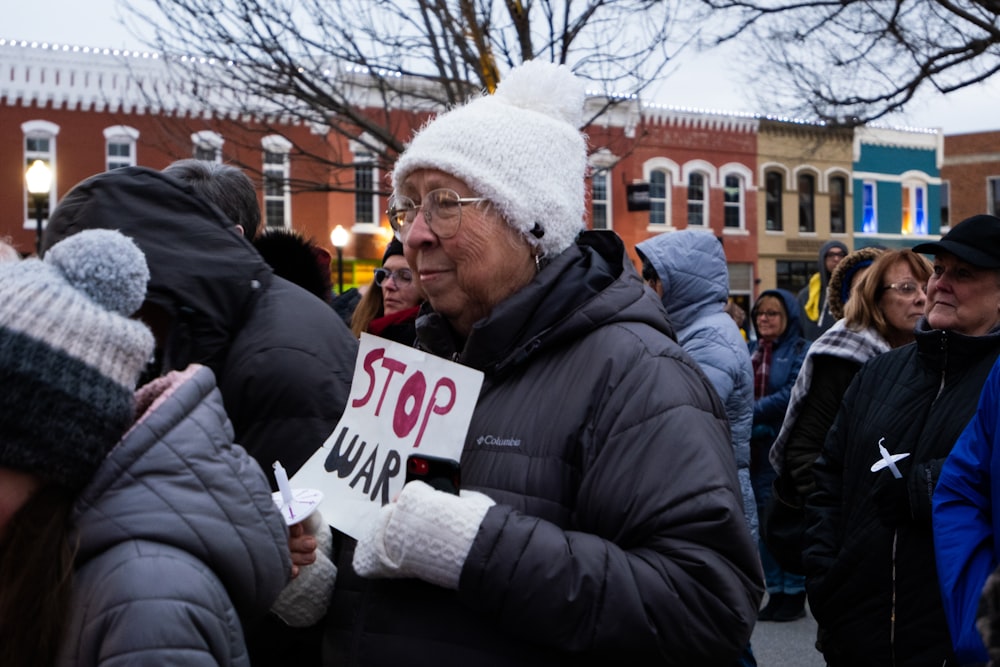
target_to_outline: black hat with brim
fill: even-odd
[[[979,268],[995,269],[1000,268],[1000,218],[991,215],[981,214],[964,220],[953,227],[940,241],[922,243],[911,248],[915,252],[934,255],[949,253],[961,260]]]

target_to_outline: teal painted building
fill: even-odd
[[[891,248],[910,247],[925,240],[939,238],[941,231],[941,183],[940,172],[943,156],[943,136],[940,130],[918,130],[860,127],[855,130],[852,180],[854,213],[854,248],[878,245]]]

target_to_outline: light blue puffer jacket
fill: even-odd
[[[662,302],[667,311],[679,342],[687,353],[697,362],[721,398],[730,424],[732,445],[736,459],[745,513],[754,539],[758,537],[758,516],[749,474],[750,456],[749,444],[753,419],[753,372],[747,345],[734,321],[723,309],[729,295],[729,273],[722,245],[711,232],[682,230],[662,234],[638,244],[635,249],[657,270],[663,289]]]

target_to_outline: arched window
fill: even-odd
[[[765,207],[766,225],[766,231],[783,231],[783,220],[782,201],[784,190],[784,176],[782,172],[776,170],[766,171],[765,180],[765,191],[766,203]]]
[[[838,234],[846,233],[846,200],[847,182],[845,177],[841,176],[832,176],[829,181],[829,201],[830,229],[831,233]]]
[[[264,186],[264,223],[266,227],[291,227],[289,178],[290,174],[289,155],[291,144],[287,139],[278,135],[271,135],[262,139],[263,159],[262,167]]]
[[[655,169],[650,174],[650,187],[649,196],[650,202],[649,221],[650,225],[667,226],[669,221],[668,215],[669,207],[669,197],[671,185],[670,176],[665,170]]]
[[[702,172],[691,172],[688,177],[688,190],[687,198],[688,226],[703,226],[707,225],[708,219],[708,199],[709,185],[708,180]]]
[[[374,225],[378,219],[376,212],[377,208],[378,194],[375,187],[377,182],[378,172],[375,153],[365,150],[354,153],[355,199],[355,224],[365,224]]]
[[[106,171],[124,167],[133,166],[137,163],[136,146],[139,131],[131,127],[119,125],[105,128],[103,132],[106,144]]]
[[[193,146],[193,158],[200,160],[218,163],[222,163],[222,147],[224,143],[223,137],[215,132],[206,130],[192,134],[191,138]]]
[[[877,202],[877,195],[876,184],[872,181],[865,181],[862,185],[862,195],[863,199],[862,208],[862,232],[867,233],[878,233]]]
[[[34,120],[22,123],[24,167],[25,172],[36,160],[41,160],[49,169],[52,175],[52,181],[48,196],[39,199],[40,210],[36,210],[35,199],[28,191],[24,178],[21,179],[23,191],[24,213],[24,229],[33,229],[41,223],[42,229],[55,202],[57,165],[56,158],[56,138],[60,130],[59,125],[43,120]]]
[[[814,175],[809,173],[800,173],[797,178],[799,209],[799,232],[815,233],[815,197],[816,179]]]
[[[915,181],[903,181],[902,186],[902,218],[901,233],[905,235],[915,235],[922,236],[928,234],[927,207],[927,188],[926,183]]]
[[[724,176],[724,229],[741,229],[744,225],[744,181],[742,177],[734,174]]]
[[[610,171],[605,168],[593,169],[591,177],[591,223],[593,229],[610,229],[610,196],[609,183]]]

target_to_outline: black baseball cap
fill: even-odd
[[[995,269],[1000,268],[1000,218],[985,214],[981,214],[966,219],[958,223],[938,241],[921,243],[911,248],[914,252],[937,255],[943,252],[949,253],[961,260],[979,268]]]

